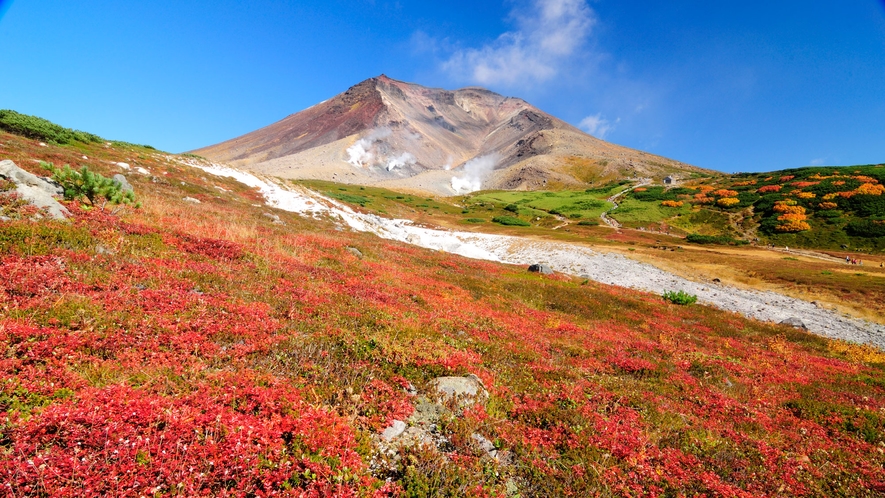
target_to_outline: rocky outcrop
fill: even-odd
[[[13,161],[3,159],[0,163],[0,177],[15,184],[17,188],[13,191],[22,199],[34,206],[39,208],[51,218],[58,220],[65,220],[71,213],[55,198],[63,195],[64,191],[60,185],[48,179],[30,173],[20,168]]]

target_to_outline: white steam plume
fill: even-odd
[[[398,156],[392,157],[388,159],[386,169],[389,171],[400,167],[413,165],[417,162],[417,158],[412,154],[408,152],[404,152]]]
[[[460,177],[453,177],[451,183],[453,190],[457,193],[468,193],[480,190],[482,187],[482,183],[492,172],[495,166],[500,159],[500,155],[496,153],[474,158],[464,164],[464,174]]]
[[[360,139],[347,149],[348,158],[347,162],[355,167],[359,168],[371,166],[375,163],[375,159],[378,155],[378,148],[376,142],[379,142],[391,135],[390,128],[385,127],[372,130],[368,135]]]

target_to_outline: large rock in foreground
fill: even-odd
[[[64,191],[62,187],[46,179],[28,172],[20,168],[12,160],[2,160],[0,164],[0,177],[12,182],[16,185],[15,192],[26,202],[43,210],[52,218],[59,220],[65,220],[71,213],[57,201],[55,197],[63,195]]]

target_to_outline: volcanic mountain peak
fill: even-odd
[[[471,87],[450,91],[395,80],[383,75],[363,81],[336,96],[266,127],[225,142],[194,151],[209,158],[281,177],[321,179],[423,191],[449,195],[485,188],[531,189],[557,185],[584,185],[595,181],[632,176],[658,176],[697,169],[678,162],[608,143],[590,136],[518,98],[506,97],[483,88]]]

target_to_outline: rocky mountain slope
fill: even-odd
[[[687,175],[701,170],[683,163],[599,140],[517,98],[505,97],[481,88],[467,88],[454,91],[430,88],[394,80],[383,75],[359,83],[341,94],[271,125],[231,140],[196,150],[195,154],[259,172],[287,178],[320,179],[432,192],[443,196],[483,189],[533,189],[584,184],[623,177],[662,177],[669,174]]]

